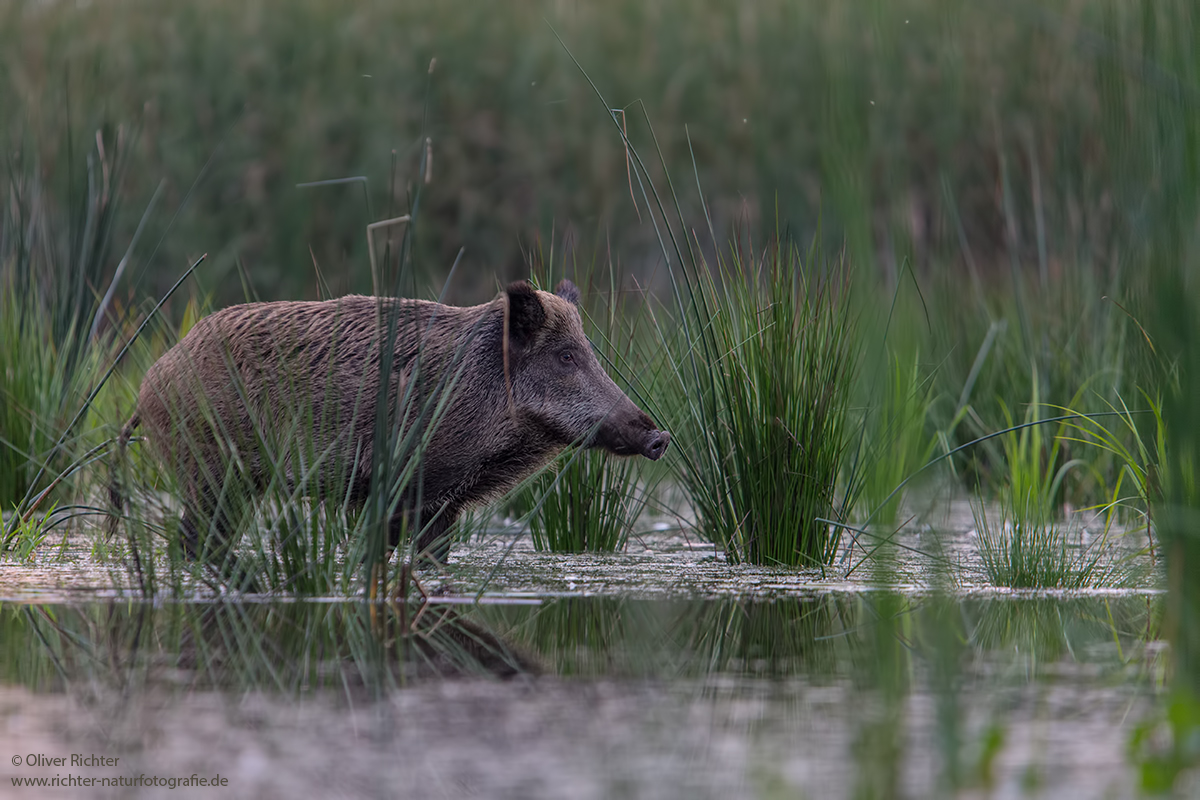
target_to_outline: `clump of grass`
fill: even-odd
[[[108,451],[107,427],[89,412],[116,367],[110,365],[114,335],[105,323],[121,324],[123,315],[112,311],[109,305],[158,195],[154,195],[115,270],[108,272],[130,145],[125,129],[104,126],[94,132],[95,147],[86,150],[82,175],[74,171],[69,158],[66,175],[16,156],[9,162],[0,225],[0,502],[15,505],[12,524],[0,543],[23,558],[31,558],[52,528],[105,513],[88,499],[93,465]],[[45,185],[62,181],[78,190],[77,201],[65,209],[55,204]]]
[[[108,263],[118,206],[117,194],[125,171],[127,145],[122,131],[96,131],[96,148],[87,153],[86,175],[67,175],[67,183],[83,193],[78,204],[65,212],[52,204],[39,166],[17,158],[9,162],[0,209],[0,504],[19,503],[24,507],[81,449],[80,428],[67,428],[81,396],[99,377],[107,339],[99,330],[100,303],[95,295],[107,282]]]
[[[1055,520],[1055,509],[1059,507],[1064,480],[1074,470],[1096,471],[1083,458],[1072,458],[1059,464],[1063,445],[1073,440],[1068,431],[1089,419],[1082,416],[1058,422],[1053,436],[1047,438],[1044,428],[1053,421],[1044,419],[1036,366],[1031,373],[1032,396],[1022,421],[1018,425],[1001,397],[998,401],[1008,427],[1000,432],[1005,484],[1000,492],[999,519],[987,512],[982,502],[971,502],[985,570],[992,583],[1013,588],[1083,588],[1115,577],[1101,565],[1106,552],[1108,527],[1103,536],[1089,546],[1083,544],[1083,531],[1075,516],[1063,524]]]
[[[824,567],[832,562],[862,483],[861,472],[851,464],[837,497],[849,443],[849,400],[860,353],[849,299],[849,270],[845,260],[825,261],[816,237],[805,259],[793,242],[777,240],[758,256],[738,243],[711,266],[688,223],[653,128],[647,125],[664,175],[665,191],[659,189],[617,115],[611,119],[625,146],[632,194],[635,178],[668,269],[676,315],[670,329],[657,322],[672,412],[667,419],[674,434],[673,460],[701,535],[723,549],[732,562]],[[720,248],[708,208],[702,204],[711,244]],[[606,110],[612,108],[591,78],[587,78]],[[693,173],[701,184],[693,153]]]
[[[1066,428],[1066,422],[1059,423],[1054,436],[1047,442],[1043,422],[1043,404],[1041,399],[1037,371],[1034,367],[1032,381],[1032,396],[1021,424],[1017,424],[1003,399],[998,400],[1006,423],[1006,432],[1000,437],[1003,450],[1007,493],[1021,501],[1013,505],[1014,512],[1026,507],[1040,516],[1040,509],[1052,509],[1061,497],[1064,480],[1074,469],[1085,469],[1090,465],[1082,458],[1073,458],[1059,465],[1063,443],[1070,439],[1062,436]]]
[[[1011,269],[1006,277],[994,272],[987,284],[955,270],[931,279],[929,352],[936,354],[938,395],[945,400],[935,405],[934,421],[948,449],[1020,422],[1030,401],[1083,413],[1105,412],[1121,393],[1129,393],[1142,360],[1132,355],[1134,328],[1116,305],[1100,298],[1136,296],[1140,289],[1135,277],[1118,270],[1110,275],[1076,262],[1048,284],[1031,282],[1021,269]],[[1101,486],[1111,477],[1109,460],[1092,448],[1081,448],[1061,437],[1062,429],[1047,428],[1040,437],[1040,453],[1031,440],[1022,457],[1064,463],[1083,455],[1087,468],[1069,470],[1056,490],[1057,498],[1083,506],[1104,502]],[[979,484],[987,494],[996,492],[1009,483],[1013,467],[1006,438],[996,438],[964,451],[950,462],[969,488]]]
[[[540,510],[529,518],[529,523],[535,549],[556,552],[613,552],[625,549],[633,525],[646,504],[646,494],[639,490],[639,466],[630,459],[616,459],[599,452],[570,450],[555,468],[542,475],[526,492],[541,499]]]
[[[5,558],[20,562],[32,560],[34,553],[47,537],[53,525],[52,520],[56,510],[56,504],[52,504],[41,516],[25,519],[15,510],[9,523],[0,526],[0,558]]]
[[[848,444],[850,391],[858,355],[846,294],[849,288],[845,265],[824,263],[815,245],[805,260],[795,246],[781,243],[747,264],[738,249],[719,263],[723,288],[707,268],[692,269],[680,298],[682,338],[667,345],[678,401],[676,420],[680,480],[696,513],[699,531],[737,562],[823,567],[831,562],[840,542],[840,529],[829,523],[846,521],[859,483],[852,479],[839,500],[837,492]]]
[[[1083,544],[1083,532],[1076,522],[1056,523],[1042,498],[1030,489],[1021,494],[1009,490],[1001,496],[998,515],[988,512],[981,502],[972,502],[982,562],[989,580],[995,585],[1021,589],[1077,589],[1096,585],[1108,576],[1102,565],[1103,539],[1089,546]]]
[[[19,297],[11,279],[0,285],[0,355],[0,502],[9,505],[23,499],[33,483],[40,461],[53,447],[56,431],[61,422],[64,373],[55,369],[55,349],[50,343],[50,331],[44,314],[34,312],[25,297]]]
[[[1114,522],[1133,523],[1128,532],[1143,531],[1147,537],[1150,553],[1154,553],[1155,536],[1152,526],[1151,510],[1163,500],[1159,476],[1162,455],[1166,450],[1166,433],[1163,422],[1161,398],[1142,391],[1141,396],[1148,416],[1154,424],[1151,431],[1135,417],[1137,410],[1132,408],[1120,397],[1116,403],[1107,404],[1116,421],[1081,416],[1064,424],[1075,433],[1062,437],[1095,448],[1110,455],[1115,463],[1115,474],[1105,488],[1106,501],[1096,509],[1105,516],[1106,533]]]

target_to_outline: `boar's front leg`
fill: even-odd
[[[198,561],[214,571],[218,578],[232,587],[243,591],[258,592],[257,581],[250,570],[240,563],[234,551],[235,521],[230,507],[231,499],[207,486],[191,494],[184,502],[184,511],[181,521],[181,538],[185,556],[191,560]]]
[[[423,509],[419,521],[411,511],[398,512],[390,522],[390,544],[394,548],[400,545],[402,536],[405,529],[411,530],[419,524],[421,528],[416,537],[414,549],[414,564],[445,564],[452,544],[451,531],[460,511],[456,508],[448,505],[440,508],[435,507]]]

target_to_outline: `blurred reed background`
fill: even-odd
[[[554,36],[556,31],[616,108],[635,143],[646,143],[648,113],[670,170],[690,180],[692,157],[720,238],[739,225],[758,240],[784,229],[803,242],[817,229],[888,283],[908,260],[922,277],[954,280],[958,306],[1012,294],[1014,280],[1054,293],[1079,285],[1070,273],[1087,272],[1101,293],[1138,281],[1133,255],[1166,231],[1194,229],[1196,138],[1196,18],[1190,2],[1028,1],[965,4],[932,0],[838,4],[810,2],[517,2],[500,11],[466,3],[211,2],[162,4],[108,0],[93,3],[7,2],[0,8],[1,94],[7,194],[63,215],[80,203],[80,179],[99,132],[110,158],[121,144],[126,163],[111,240],[127,243],[159,181],[165,188],[120,295],[163,291],[196,253],[211,253],[200,280],[223,302],[243,299],[234,264],[239,260],[264,298],[316,296],[315,261],[336,293],[369,289],[364,224],[407,209],[421,157],[433,154],[417,242],[418,264],[427,282],[437,287],[461,246],[467,248],[451,301],[489,298],[497,282],[528,273],[524,252],[540,237],[611,250],[630,274],[662,287],[658,247],[634,208],[625,150],[590,88]],[[365,183],[299,189],[299,183],[357,176]],[[682,198],[685,213],[701,228],[700,206],[691,194]]]

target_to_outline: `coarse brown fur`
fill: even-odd
[[[146,373],[136,410],[120,436],[121,447],[140,423],[158,454],[178,477],[183,495],[185,543],[194,555],[226,552],[230,525],[223,508],[231,485],[258,492],[279,472],[312,495],[361,506],[370,490],[381,375],[388,375],[386,423],[400,436],[411,433],[405,454],[420,453],[419,469],[403,495],[401,511],[392,519],[394,545],[405,521],[422,526],[415,551],[444,559],[449,546],[443,537],[462,509],[497,496],[542,466],[567,445],[578,441],[624,455],[662,456],[670,439],[617,387],[600,366],[584,334],[578,308],[578,290],[565,280],[554,295],[516,282],[489,304],[457,308],[420,300],[349,296],[330,301],[254,303],[227,308],[203,319]],[[380,342],[389,341],[389,325],[394,341],[390,368],[382,363]],[[113,503],[120,508],[120,493],[113,489]]]

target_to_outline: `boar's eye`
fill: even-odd
[[[573,366],[575,361],[573,353],[569,350],[564,350],[560,352],[559,357],[560,363],[565,366]]]

